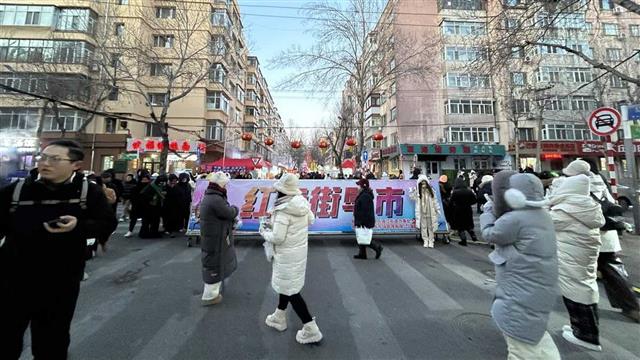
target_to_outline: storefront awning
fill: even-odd
[[[450,155],[457,156],[502,156],[506,155],[505,146],[494,144],[399,144],[401,154],[406,155],[427,155],[446,156]]]

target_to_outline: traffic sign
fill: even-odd
[[[369,158],[368,151],[366,150],[365,149],[362,153],[362,160],[363,162],[367,162]]]
[[[622,116],[616,109],[608,107],[602,107],[593,111],[587,121],[589,127],[592,133],[598,136],[607,136],[615,133],[620,126],[622,121]]]
[[[640,105],[636,104],[634,105],[629,105],[628,108],[628,121],[635,121],[640,120]]]
[[[252,157],[251,160],[254,166],[257,166],[261,159],[261,157]]]

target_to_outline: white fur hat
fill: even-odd
[[[586,161],[579,159],[573,161],[565,168],[561,171],[567,176],[574,176],[582,174],[589,176],[590,172],[590,165]]]
[[[294,175],[289,173],[285,173],[273,186],[276,190],[287,195],[300,195],[301,193],[299,188],[299,184],[298,177]]]
[[[207,176],[207,180],[210,182],[214,183],[224,188],[229,181],[229,177],[224,173],[220,171],[217,172],[213,173],[212,173]]]
[[[481,182],[482,184],[487,183],[493,181],[493,176],[491,175],[485,175],[481,178]]]

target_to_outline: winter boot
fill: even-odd
[[[297,332],[296,337],[297,342],[301,344],[307,344],[319,342],[323,336],[318,327],[314,318],[311,322],[304,324],[302,329]]]
[[[569,342],[581,347],[594,351],[598,351],[598,352],[602,351],[602,347],[599,345],[595,344],[579,339],[574,335],[572,330],[567,331],[568,329],[563,328],[563,332],[562,334],[563,338]]]
[[[277,308],[274,313],[267,316],[265,322],[267,326],[274,328],[279,331],[284,331],[287,329],[287,325],[286,310],[281,310]]]
[[[471,237],[471,239],[473,242],[477,242],[478,240],[477,236],[473,230],[470,230],[469,233]]]
[[[372,240],[370,247],[374,250],[376,254],[375,258],[378,259],[380,258],[383,248],[383,247],[379,242],[375,241],[375,242]]]
[[[465,231],[460,231],[458,234],[461,240],[459,243],[459,245],[463,246],[467,246],[467,238],[465,233],[463,232]]]
[[[359,253],[356,255],[354,255],[354,258],[357,259],[367,259],[366,246],[364,245],[358,245],[359,249]]]
[[[217,304],[222,301],[222,296],[219,292],[221,283],[219,282],[214,284],[204,284],[204,289],[202,297],[202,306],[208,306]]]

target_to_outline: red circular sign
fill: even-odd
[[[608,107],[601,107],[592,112],[587,121],[589,127],[592,133],[598,136],[607,136],[616,132],[621,125],[622,119],[621,114],[616,109]]]

